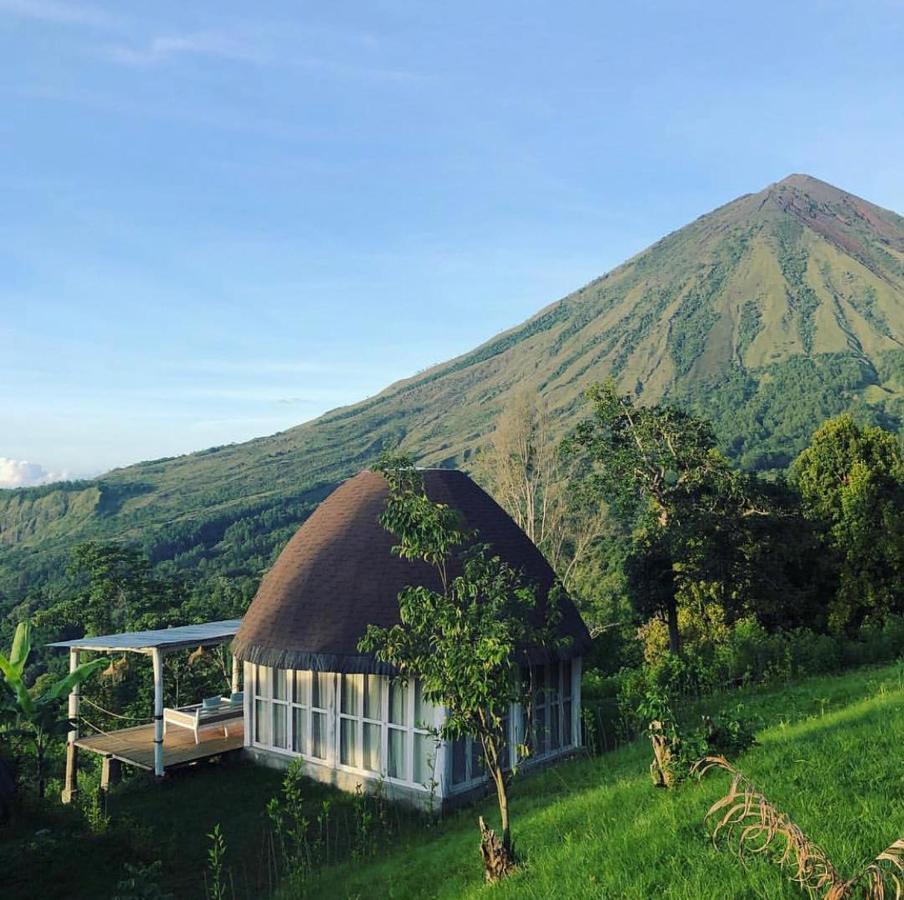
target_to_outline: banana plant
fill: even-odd
[[[68,726],[60,701],[91,674],[107,664],[107,659],[101,658],[85,663],[36,692],[25,685],[24,673],[32,645],[32,625],[26,621],[17,626],[9,656],[0,655],[0,672],[12,694],[12,700],[0,700],[0,715],[5,715],[7,722],[5,729],[21,736],[33,747],[35,755],[35,772],[39,796],[44,797],[46,780],[46,755],[52,738],[66,731]]]

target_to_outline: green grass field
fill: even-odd
[[[765,857],[743,864],[730,851],[714,848],[701,821],[710,804],[727,788],[728,775],[711,775],[701,784],[690,782],[672,793],[653,789],[646,771],[651,757],[645,740],[615,752],[563,765],[515,785],[514,826],[516,844],[524,862],[520,872],[497,888],[485,888],[477,849],[476,812],[493,817],[492,804],[460,812],[446,822],[439,833],[409,838],[367,865],[332,867],[308,884],[283,891],[282,897],[401,898],[452,897],[601,898],[770,898],[802,896],[800,890]],[[733,693],[728,699],[762,723],[758,745],[740,757],[739,766],[828,853],[842,873],[850,875],[904,832],[904,666],[900,665],[811,680],[782,689]]]
[[[305,784],[306,814],[313,820],[324,799],[332,803],[331,856],[343,862],[322,870],[306,884],[284,885],[278,897],[345,898],[506,897],[549,898],[774,898],[803,896],[794,884],[765,858],[742,864],[730,851],[714,848],[701,822],[706,809],[728,785],[723,773],[668,793],[652,788],[647,772],[651,756],[645,739],[599,757],[578,759],[516,782],[513,789],[514,833],[523,864],[517,875],[494,889],[485,888],[477,846],[477,814],[495,818],[491,801],[458,812],[427,828],[423,819],[394,809],[390,813],[391,839],[376,835],[381,844],[370,860],[353,861],[354,798],[310,781]],[[128,862],[163,861],[161,887],[177,898],[204,898],[208,833],[219,822],[227,839],[230,898],[269,896],[274,878],[267,864],[267,801],[279,791],[281,773],[243,763],[202,766],[168,779],[162,786],[138,777],[112,791],[107,808],[112,820],[106,833],[92,836],[74,810],[55,807],[27,815],[0,831],[0,854],[5,898],[102,898],[158,895],[125,893],[117,888]],[[739,766],[827,852],[843,874],[852,873],[904,832],[904,663],[772,688],[735,691],[702,704],[711,709],[742,704],[744,715],[756,721],[759,744],[740,757]]]

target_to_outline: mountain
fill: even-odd
[[[644,401],[671,399],[711,418],[727,453],[742,467],[763,470],[787,466],[823,418],[848,409],[898,429],[904,416],[904,218],[809,176],[795,174],[754,194],[745,195],[669,235],[615,269],[466,354],[393,385],[375,397],[272,436],[174,458],[138,464],[86,482],[0,492],[0,589],[10,606],[33,587],[54,579],[73,543],[93,536],[140,541],[156,561],[169,560],[201,577],[218,572],[255,579],[298,524],[337,481],[362,468],[384,448],[399,444],[432,465],[463,465],[486,438],[501,407],[514,389],[528,384],[544,396],[562,431],[583,413],[582,391],[610,374]]]

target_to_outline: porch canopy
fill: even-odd
[[[70,672],[79,665],[79,656],[82,651],[114,653],[133,652],[151,656],[154,675],[154,771],[157,776],[164,775],[163,740],[163,657],[166,653],[195,647],[220,645],[230,642],[239,630],[242,619],[233,619],[191,625],[79,638],[73,640],[54,642],[47,646],[70,650]],[[69,697],[68,715],[71,723],[68,743],[65,800],[75,792],[75,743],[78,738],[79,688],[75,687]],[[232,675],[233,690],[237,691],[238,666],[234,662]]]

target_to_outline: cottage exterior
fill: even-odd
[[[448,805],[485,787],[480,747],[469,739],[449,743],[437,739],[431,731],[442,724],[444,711],[425,703],[416,680],[403,684],[393,679],[393,669],[356,649],[368,624],[389,626],[399,621],[397,597],[403,587],[417,582],[438,588],[436,572],[426,564],[404,560],[391,552],[396,539],[379,524],[389,488],[381,475],[366,470],[336,489],[294,535],[262,582],[235,639],[233,651],[244,667],[245,747],[252,756],[268,764],[287,764],[293,757],[304,759],[306,774],[348,790],[380,784],[387,795],[423,806]],[[535,752],[526,765],[543,763],[571,753],[580,743],[581,655],[590,639],[577,611],[568,599],[561,599],[561,632],[569,640],[562,650],[531,659],[531,671],[522,673],[536,688],[533,718]],[[535,584],[543,603],[555,577],[542,555],[496,503],[463,473],[452,470],[428,470],[423,473],[427,495],[460,511],[482,540]],[[510,765],[517,764],[515,746],[523,741],[524,713],[513,707],[508,718]]]

